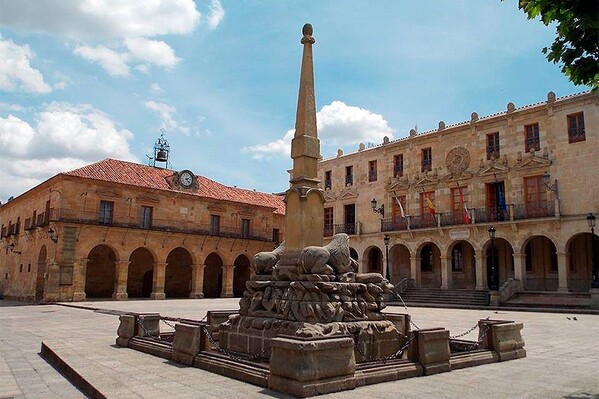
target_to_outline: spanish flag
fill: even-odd
[[[426,203],[429,210],[429,213],[434,216],[436,213],[435,208],[433,204],[428,195],[428,194],[425,193],[424,196],[425,194]]]

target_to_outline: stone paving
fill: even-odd
[[[115,345],[118,316],[79,308],[56,305],[23,305],[0,300],[0,398],[81,398],[85,397],[38,355],[43,340],[72,365],[108,398],[247,398],[268,397],[285,398],[285,395],[198,369],[186,367],[166,360]],[[444,326],[454,335],[466,331],[480,318],[488,317],[513,320],[524,323],[523,335],[527,351],[527,358],[452,371],[448,373],[360,387],[356,390],[321,396],[325,398],[361,398],[368,396],[385,398],[599,398],[599,316],[593,315],[481,310],[410,308],[415,323],[422,328]],[[165,316],[201,319],[208,309],[237,309],[238,299],[204,299],[199,300],[131,301],[114,302],[110,301],[78,303],[74,306],[142,312],[158,312]],[[399,312],[406,311],[400,307],[391,306],[386,310]],[[465,338],[476,339],[474,331]]]

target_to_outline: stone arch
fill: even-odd
[[[588,292],[591,287],[591,283],[593,278],[593,265],[599,265],[599,240],[596,235],[593,235],[589,232],[584,232],[573,235],[566,243],[568,289],[572,292]]]
[[[185,248],[177,247],[171,251],[167,257],[167,265],[165,269],[165,294],[167,298],[189,298],[191,290],[192,268],[192,256]]]
[[[246,287],[246,283],[250,278],[250,261],[247,256],[242,254],[237,257],[233,263],[234,267],[233,286],[233,297],[242,297]]]
[[[153,267],[155,259],[151,251],[143,247],[139,247],[132,252],[129,258],[128,274],[127,281],[127,290],[128,298],[150,298],[152,290]]]
[[[514,251],[512,245],[507,239],[500,237],[496,237],[493,242],[489,239],[484,243],[483,248],[484,260],[483,268],[487,286],[490,289],[498,289],[510,278],[514,278]]]
[[[223,282],[223,260],[217,253],[213,252],[208,255],[204,263],[205,265],[203,287],[204,298],[218,298],[221,294]]]
[[[366,268],[366,273],[378,273],[383,274],[383,254],[380,248],[376,246],[369,246],[364,252],[363,259],[367,261]]]
[[[86,298],[111,298],[115,289],[116,273],[116,261],[117,259],[115,251],[109,245],[100,244],[91,249],[87,257],[88,259],[86,270],[85,288]]]
[[[527,291],[556,291],[558,288],[558,265],[556,245],[554,241],[545,235],[536,235],[527,238],[523,243],[522,252],[524,256],[526,275],[524,286]]]
[[[38,256],[37,265],[36,283],[36,287],[35,300],[43,300],[44,295],[45,281],[45,277],[47,269],[47,250],[45,245],[41,246]]]
[[[449,264],[448,266],[452,272],[451,281],[452,288],[463,289],[474,289],[476,285],[476,253],[473,244],[466,240],[458,240],[451,243],[446,254]]]
[[[389,249],[391,282],[396,283],[402,279],[411,277],[410,252],[407,246],[403,244],[395,244]]]
[[[441,252],[439,248],[435,243],[429,241],[421,244],[417,250],[417,272],[420,276],[420,286],[428,288],[437,288],[441,286],[442,273],[441,270]]]

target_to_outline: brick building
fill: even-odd
[[[176,171],[109,159],[69,172],[58,174],[0,207],[0,292],[5,298],[32,299],[51,301],[80,301],[89,298],[188,298],[241,296],[250,273],[249,261],[256,252],[270,249],[283,238],[285,206],[282,197],[223,185],[187,170]]]
[[[470,120],[450,126],[441,121],[437,130],[421,133],[412,130],[408,137],[367,147],[361,144],[357,152],[345,154],[340,150],[335,158],[322,160],[319,164],[319,174],[325,194],[325,238],[342,231],[350,234],[353,256],[360,261],[362,272],[376,271],[385,274],[387,262],[384,236],[388,235],[389,261],[391,280],[412,279],[417,287],[486,289],[502,287],[507,282],[519,285],[516,290],[588,293],[592,279],[593,241],[586,218],[589,213],[599,214],[599,94],[587,92],[558,98],[551,91],[544,102],[517,108],[511,102],[505,111],[485,117],[472,113]],[[490,239],[490,227],[495,229],[495,239]],[[595,266],[598,262],[599,248],[595,248]]]

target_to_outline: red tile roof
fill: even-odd
[[[165,169],[112,159],[106,159],[71,171],[62,173],[62,175],[72,176],[103,181],[171,192],[179,192],[204,198],[227,201],[272,208],[275,214],[285,214],[285,205],[281,196],[233,187],[226,186],[203,176],[196,175],[199,187],[195,192],[174,190],[168,183],[165,178],[174,174],[173,170]]]

